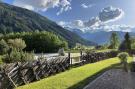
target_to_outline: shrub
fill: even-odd
[[[20,61],[24,62],[25,61],[29,61],[34,60],[34,53],[33,52],[29,53],[21,51],[21,60]]]
[[[2,39],[0,42],[0,55],[2,55],[6,53],[7,53],[7,52],[9,49],[9,47],[5,40]]]
[[[127,60],[129,56],[129,54],[125,52],[121,52],[123,53],[119,53],[118,56],[121,62],[121,64],[122,64],[125,71],[128,71],[128,67],[127,63],[128,65]]]
[[[127,52],[121,52],[123,53],[119,53],[118,56],[122,63],[125,62],[127,62],[127,57],[128,59],[129,55]]]
[[[60,48],[58,52],[59,56],[65,56],[65,53],[64,48],[61,48],[61,50]]]
[[[1,55],[0,58],[0,64],[3,64],[2,57]]]
[[[34,54],[32,53],[23,52],[23,50],[26,46],[25,41],[21,39],[17,38],[18,39],[9,39],[7,43],[6,41],[2,39],[0,42],[0,54],[4,56],[2,56],[2,61],[7,63],[18,62],[22,62],[30,60],[33,60],[34,58]]]
[[[9,39],[8,42],[9,46],[18,50],[23,50],[26,46],[25,41],[19,38],[15,38],[17,39]]]
[[[47,62],[47,58],[46,58],[44,54],[43,56],[43,52],[37,59],[40,61],[44,60],[45,61],[46,60]]]
[[[21,51],[17,51],[15,48],[14,50],[12,50],[10,54],[7,54],[2,57],[3,62],[8,63],[19,62],[23,62],[31,60],[35,59],[34,58],[34,54],[33,53],[29,53]]]

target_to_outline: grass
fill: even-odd
[[[73,68],[65,72],[49,77],[33,83],[25,85],[25,86],[18,87],[17,89],[81,89],[91,81],[101,74],[104,71],[109,68],[113,68],[117,66],[116,65],[120,64],[118,63],[120,62],[118,58],[113,58],[105,60],[95,63],[89,64],[79,67]],[[131,62],[131,58],[132,60],[131,56],[128,61],[129,62]]]
[[[91,47],[92,48],[85,49],[85,51],[88,50],[86,51],[92,50],[90,51],[100,52],[104,52],[113,51],[117,51],[117,49],[95,49]],[[79,50],[75,49],[77,50],[73,49],[71,51],[70,49],[70,53],[80,53],[80,50],[78,49]],[[67,54],[69,51],[65,51]]]
[[[102,49],[100,50],[96,50],[96,52],[104,52],[113,51],[117,51],[117,49],[103,49],[105,50]]]

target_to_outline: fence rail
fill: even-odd
[[[116,57],[118,53],[117,51],[111,51],[113,52],[108,52],[92,53],[82,54],[82,52],[79,54],[82,55],[78,57],[78,62],[75,62],[75,64],[74,64],[72,59],[76,59],[73,57],[72,58],[70,53],[69,52],[68,57],[60,57],[42,61],[36,61],[21,63],[20,62],[16,63],[9,64],[5,65],[0,68],[0,89],[13,89],[15,87],[36,81],[49,76],[52,75],[56,74],[60,72],[62,72],[69,69],[71,65],[75,65],[77,63],[77,65],[79,64],[80,66],[88,63],[92,63],[95,62],[109,58]]]
[[[68,57],[60,57],[58,58],[52,59],[48,61],[37,61],[22,63],[16,63],[4,65],[2,69],[1,67],[0,76],[0,89],[11,89],[15,87],[29,83],[35,81],[39,80],[45,77],[47,77],[51,75],[53,75],[57,73],[62,72],[70,68],[70,61]]]

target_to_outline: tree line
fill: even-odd
[[[68,45],[68,44],[62,37],[58,36],[55,35],[55,34],[48,32],[44,31],[40,32],[36,31],[37,32],[22,32],[18,33],[20,32],[15,33],[11,33],[3,35],[0,37],[1,41],[3,39],[6,41],[10,40],[8,39],[13,39],[20,38],[25,41],[26,45],[26,47],[22,50],[27,51],[34,51],[36,53],[44,53],[57,52],[60,48],[64,48],[67,49]]]
[[[117,33],[115,32],[113,32],[110,38],[110,42],[109,45],[103,45],[110,49],[117,49],[121,51],[130,51],[131,49],[135,49],[135,39],[133,37],[132,38],[128,32],[125,34],[124,39],[122,42],[120,41]]]

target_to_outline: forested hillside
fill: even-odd
[[[40,31],[47,31],[52,32],[63,37],[68,42],[70,47],[75,45],[76,43],[80,43],[86,45],[95,45],[95,43],[88,41],[85,40],[76,34],[65,29],[61,27],[54,22],[39,14],[32,11],[29,11],[29,10],[18,7],[3,3],[0,3],[0,32],[6,34],[6,33],[15,32],[25,32],[23,31],[27,32],[39,30]]]

